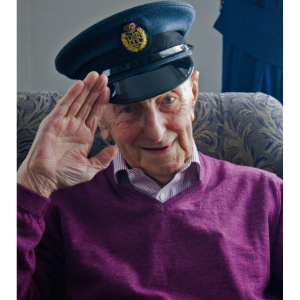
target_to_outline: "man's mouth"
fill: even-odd
[[[152,151],[156,151],[163,150],[168,148],[168,146],[164,146],[166,147],[158,148],[144,148],[144,149]]]
[[[163,153],[167,152],[170,148],[171,150],[171,148],[173,144],[173,141],[172,143],[166,146],[160,147],[152,147],[150,148],[146,147],[141,147],[145,150],[152,153]]]

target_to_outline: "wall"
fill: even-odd
[[[54,65],[54,59],[62,47],[70,40],[86,28],[103,19],[115,13],[134,6],[157,1],[145,0],[72,0],[18,0],[17,17],[18,24],[17,37],[17,91],[65,91],[69,88],[73,81],[58,73]],[[222,35],[214,29],[213,25],[219,14],[219,8],[220,0],[187,0],[196,10],[196,21],[187,35],[186,40],[195,47],[193,57],[196,70],[200,71],[199,90],[205,92],[221,92]]]

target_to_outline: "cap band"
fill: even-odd
[[[146,57],[131,61],[119,66],[108,69],[103,72],[104,75],[110,76],[127,70],[148,65],[166,58],[176,54],[182,52],[190,50],[193,50],[194,47],[191,45],[184,44],[176,46],[175,46],[157,53],[152,54]]]

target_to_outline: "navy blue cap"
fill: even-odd
[[[138,6],[121,12],[107,18],[95,24],[82,32],[65,45],[55,59],[56,70],[71,79],[84,79],[89,72],[94,71],[108,75],[109,80],[108,85],[111,91],[110,103],[130,103],[144,100],[166,92],[175,88],[188,79],[193,69],[193,63],[190,57],[193,47],[186,42],[184,37],[192,25],[195,19],[195,9],[187,3],[174,1],[161,1]]]

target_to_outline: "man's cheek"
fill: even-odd
[[[121,127],[120,125],[119,130],[116,130],[116,132],[118,140],[123,141],[127,144],[131,144],[135,141],[138,136],[138,132],[135,128],[131,127]]]
[[[184,111],[179,112],[170,116],[169,117],[168,123],[172,130],[176,131],[180,131],[185,129],[188,125],[190,125],[191,120],[187,117],[187,113],[185,109]]]
[[[170,119],[169,124],[172,130],[177,131],[183,130],[182,129],[182,125],[178,117],[174,116],[173,115]]]

